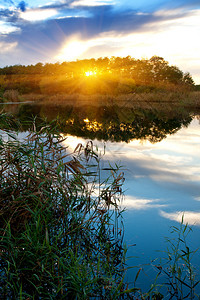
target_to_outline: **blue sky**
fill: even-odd
[[[200,41],[199,37],[200,27],[200,1],[186,0],[171,1],[159,0],[45,0],[0,0],[0,67],[16,64],[34,64],[38,62],[44,62],[68,61],[86,58],[97,57],[125,56],[129,55],[136,58],[149,58],[154,55],[162,56],[171,64],[176,65],[185,72],[190,71],[196,83],[200,83]]]

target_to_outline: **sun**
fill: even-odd
[[[97,75],[96,74],[96,72],[94,71],[87,71],[86,73],[85,71],[85,76],[88,76],[86,77],[91,76]]]

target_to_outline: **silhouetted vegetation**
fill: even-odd
[[[0,267],[0,299],[119,299],[127,299],[126,295],[131,292],[123,282],[124,270],[124,256],[121,212],[119,208],[119,201],[122,196],[121,186],[123,181],[123,174],[116,168],[110,168],[111,176],[104,182],[99,175],[99,158],[98,153],[94,152],[92,143],[88,143],[85,149],[80,143],[72,154],[68,153],[63,138],[59,133],[55,121],[51,124],[38,127],[34,123],[32,130],[25,140],[20,142],[12,131],[15,120],[8,115],[0,114],[0,127],[6,129],[4,133],[8,133],[9,139],[4,139],[0,133]],[[17,121],[15,128],[21,125]]]
[[[39,125],[46,118],[46,122],[50,123],[57,118],[57,122],[60,127],[60,131],[65,134],[69,134],[90,139],[95,139],[107,141],[113,141],[117,142],[122,141],[129,142],[134,139],[143,140],[147,140],[153,143],[158,142],[167,137],[168,134],[174,134],[183,126],[188,126],[192,119],[192,114],[185,111],[180,111],[176,110],[172,112],[160,111],[138,108],[111,106],[108,107],[104,106],[94,107],[96,106],[82,106],[80,107],[68,106],[42,105],[36,104],[32,105],[25,104],[20,107],[16,106],[15,116],[24,124],[22,130],[27,131],[30,127],[30,123],[26,121],[36,117],[36,121]]]
[[[170,66],[162,57],[154,56],[149,59],[136,59],[128,56],[126,57],[117,57],[79,60],[70,62],[56,63],[55,64],[49,63],[44,64],[38,63],[35,65],[24,66],[22,65],[8,66],[0,69],[0,89],[4,90],[17,90],[20,94],[31,93],[53,94],[60,93],[75,94],[73,93],[86,94],[111,94],[115,95],[122,94],[158,91],[167,90],[190,90],[194,88],[194,82],[191,75],[187,72],[185,73],[175,66]]]

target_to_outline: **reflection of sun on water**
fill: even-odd
[[[94,132],[98,131],[102,129],[102,124],[96,121],[91,121],[87,118],[83,120],[86,124],[86,128],[88,131],[92,131]]]

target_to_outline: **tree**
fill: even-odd
[[[193,81],[191,74],[189,72],[185,72],[187,73],[184,73],[183,78],[183,82],[188,85],[190,86],[194,86],[194,79]]]

